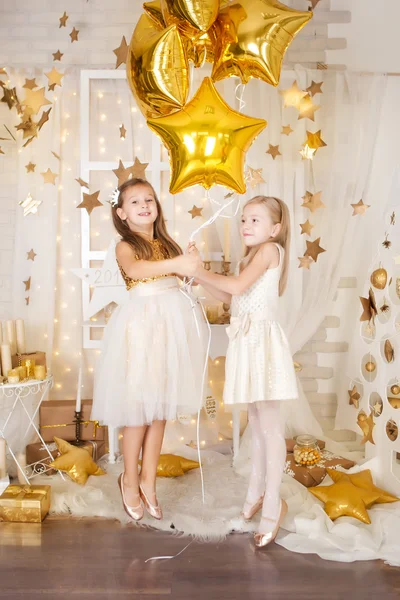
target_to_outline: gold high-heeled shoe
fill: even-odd
[[[246,511],[243,509],[240,514],[241,518],[242,518],[246,521],[250,521],[254,516],[261,508],[263,504],[264,496],[264,495],[259,498],[255,504],[251,506],[250,510]],[[250,503],[246,502],[245,500],[245,505]]]
[[[282,521],[288,510],[287,503],[283,500],[281,500],[281,509],[279,518],[273,531],[267,534],[260,533],[254,534],[254,540],[256,548],[262,548],[270,544],[275,538],[279,530]],[[270,520],[265,518],[264,518],[266,520]]]
[[[123,504],[124,509],[126,512],[133,520],[138,521],[142,519],[144,515],[144,510],[141,500],[137,507],[131,507],[126,503],[125,499],[123,481],[123,473],[121,473],[118,479],[118,483],[121,493]]]
[[[144,505],[144,506],[149,514],[154,518],[160,521],[163,517],[162,511],[160,506],[159,505],[155,506],[151,504],[146,495],[141,485],[139,485],[139,493]]]

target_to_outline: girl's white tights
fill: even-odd
[[[263,401],[248,404],[248,413],[252,436],[252,468],[245,506],[245,510],[249,510],[260,498],[265,493],[262,509],[262,517],[259,530],[262,534],[272,532],[280,516],[280,486],[286,458],[286,447],[283,426],[281,422],[280,407],[279,401]]]

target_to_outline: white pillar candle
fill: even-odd
[[[4,344],[4,342],[1,346],[1,358],[2,372],[4,377],[7,377],[8,373],[8,371],[12,369],[11,351],[10,346],[9,344]]]
[[[22,319],[18,319],[15,321],[16,335],[16,339],[17,351],[20,355],[26,353],[26,349],[25,330],[24,322]]]
[[[24,467],[26,467],[26,454],[21,452],[16,454],[16,458],[18,462],[22,469],[18,468],[18,480],[19,484],[24,485],[27,483],[25,478],[24,471]]]
[[[0,320],[0,347],[3,342],[3,336],[2,327],[2,323]]]
[[[15,355],[17,352],[16,335],[15,326],[15,322],[12,320],[7,320],[6,323],[6,330],[7,342],[10,346],[11,350],[11,355]]]
[[[5,477],[7,473],[6,462],[6,441],[4,438],[0,437],[0,480],[4,478]]]
[[[229,262],[230,260],[230,219],[225,217],[224,222],[224,253],[225,261]]]
[[[76,402],[76,412],[80,412],[81,410],[81,395],[82,375],[82,367],[79,368],[78,379],[77,389]]]

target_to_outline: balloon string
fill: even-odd
[[[186,545],[180,552],[175,555],[167,556],[163,556],[151,557],[145,560],[145,564],[146,563],[150,561],[161,560],[167,560],[175,558],[182,554],[195,540],[194,539]]]
[[[246,105],[246,103],[243,99],[244,92],[246,87],[245,84],[240,83],[236,86],[235,91],[235,96],[237,100],[239,103],[239,111],[237,112],[242,112]]]

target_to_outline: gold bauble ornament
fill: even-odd
[[[374,287],[380,290],[383,290],[386,286],[387,280],[387,276],[388,278],[387,272],[384,268],[380,267],[374,271],[373,272],[370,277],[371,282]]]
[[[391,389],[392,394],[397,395],[399,395],[400,393],[400,386],[397,384],[393,384],[395,385],[392,385],[390,389]]]
[[[373,362],[372,361],[368,361],[365,365],[365,367],[366,371],[370,372],[374,372],[376,368],[376,364]]]

